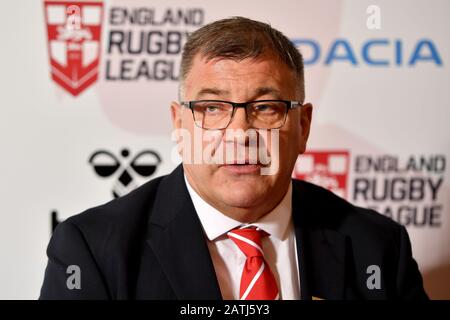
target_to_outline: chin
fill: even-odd
[[[223,202],[232,207],[247,208],[256,206],[263,202],[267,198],[267,194],[258,188],[246,186],[242,188],[231,188],[227,190],[223,197]]]

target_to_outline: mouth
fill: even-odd
[[[260,164],[254,164],[246,163],[242,164],[233,163],[229,164],[224,164],[219,167],[223,169],[230,173],[235,174],[252,174],[259,173],[261,168],[264,167]]]

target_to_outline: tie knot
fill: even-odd
[[[228,237],[233,241],[246,256],[246,257],[263,256],[261,237],[265,236],[268,234],[260,229],[253,226],[248,227],[242,227],[234,229],[227,233]]]

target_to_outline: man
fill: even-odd
[[[412,255],[410,242],[405,228],[373,211],[356,207],[326,190],[303,181],[291,180],[291,174],[298,155],[305,151],[311,122],[312,106],[304,101],[304,82],[302,56],[286,37],[266,24],[240,17],[215,21],[193,33],[184,47],[180,76],[180,102],[172,102],[171,109],[173,122],[183,163],[169,175],[155,179],[123,197],[70,218],[58,226],[47,249],[49,260],[41,293],[41,299],[366,299],[426,299],[421,276]],[[210,137],[202,140],[201,149],[190,144],[198,134]],[[72,272],[79,270],[78,283],[71,283]],[[201,162],[193,160],[200,153]]]

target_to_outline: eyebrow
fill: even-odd
[[[272,87],[260,87],[256,89],[254,96],[257,97],[270,94],[274,96],[277,99],[281,99],[281,93],[279,90]]]
[[[275,98],[276,99],[281,99],[281,93],[279,90],[272,87],[258,87],[254,92],[253,97],[256,98],[265,95],[272,94]],[[201,98],[202,96],[210,94],[211,95],[221,96],[225,96],[231,93],[227,90],[223,90],[218,88],[213,87],[211,88],[203,88],[197,93],[196,98],[197,100]]]
[[[200,99],[202,96],[210,94],[210,95],[214,95],[219,96],[230,94],[228,90],[224,90],[217,88],[203,88],[197,93],[196,98],[196,99]]]

